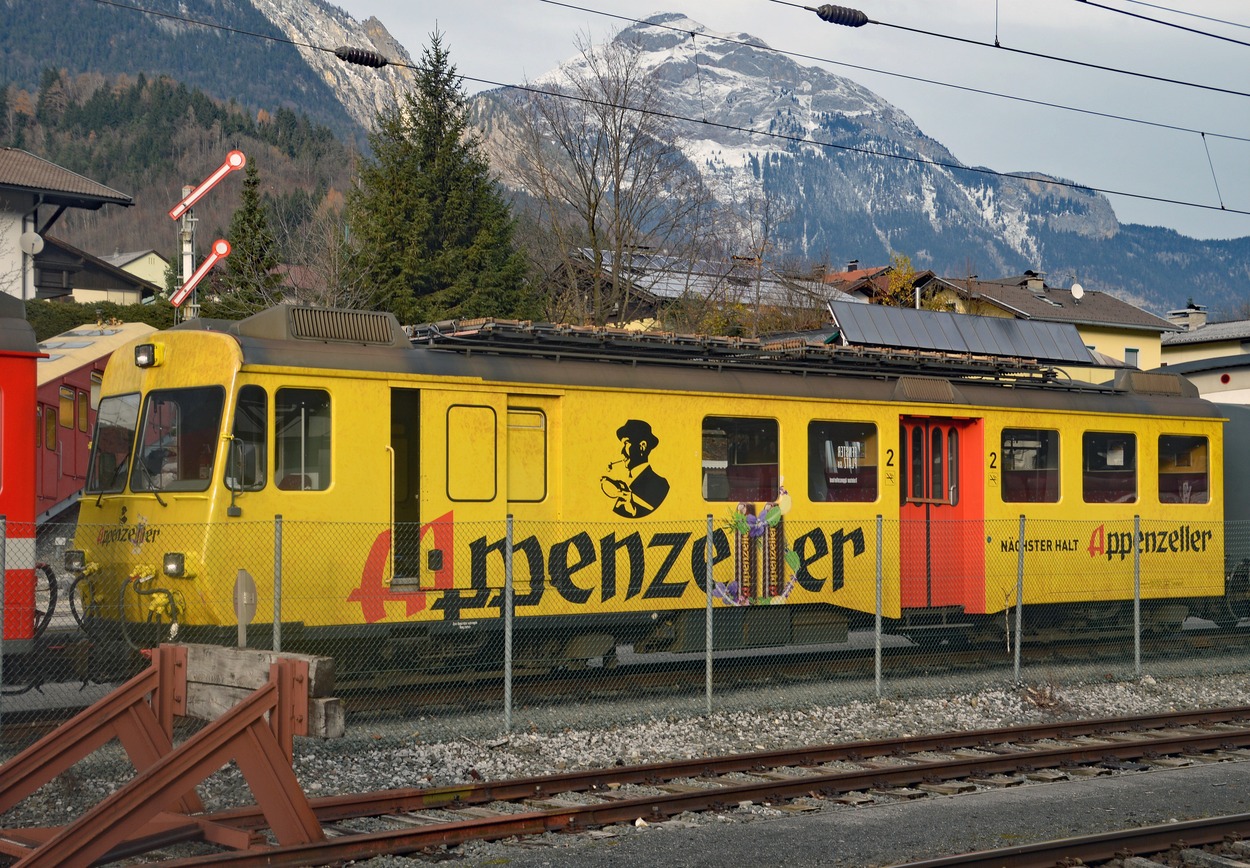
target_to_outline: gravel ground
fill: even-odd
[[[942,696],[922,695],[812,703],[751,694],[736,702],[723,697],[725,709],[706,715],[676,708],[641,713],[636,703],[571,703],[527,713],[511,733],[503,733],[499,715],[423,716],[384,720],[349,720],[347,737],[334,741],[297,739],[294,770],[309,796],[404,787],[440,786],[477,780],[538,775],[558,771],[831,742],[840,742],[944,731],[961,731],[1049,721],[1144,713],[1162,710],[1246,704],[1250,691],[1250,675],[1230,672],[1202,677],[1144,677],[1129,681],[1091,680],[954,690]],[[133,773],[121,749],[114,743],[86,759],[0,818],[5,827],[66,823],[122,785]],[[215,774],[200,790],[210,810],[250,802],[251,796],[237,769],[230,767]],[[506,860],[517,848],[499,844],[469,844],[446,855],[473,865]],[[700,815],[680,820],[689,824],[721,823],[779,812],[747,804],[729,815]],[[387,856],[365,863],[371,868],[429,863]],[[633,829],[612,831],[612,835],[633,834]]]

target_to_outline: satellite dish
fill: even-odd
[[[1071,294],[1076,302],[1080,301],[1084,294],[1084,288],[1078,283],[1074,283],[1071,288]]]
[[[44,239],[36,232],[31,229],[22,233],[19,239],[19,247],[22,252],[29,255],[36,255],[42,251],[44,247]]]

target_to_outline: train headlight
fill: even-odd
[[[146,368],[156,366],[160,364],[162,355],[160,346],[154,343],[144,343],[136,346],[134,350],[134,357],[136,366],[140,368]]]
[[[167,577],[176,578],[181,578],[185,576],[185,554],[178,552],[172,552],[164,554],[163,561],[163,572]]]
[[[70,572],[80,572],[84,570],[86,566],[85,551],[72,549],[64,551],[64,568]]]

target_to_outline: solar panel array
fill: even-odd
[[[943,312],[890,307],[880,305],[831,302],[830,309],[842,338],[853,346],[928,350],[979,355],[1035,359],[1039,362],[1090,365],[1094,360],[1075,326],[1068,323],[1052,323],[1001,317],[972,316]]]

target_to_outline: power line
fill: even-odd
[[[1243,41],[1181,25],[1177,23],[1167,21],[1109,6],[1090,0],[1076,0],[1081,3],[1121,14],[1141,20],[1174,28],[1195,34],[1244,46],[1250,47],[1250,42]]]
[[[1250,24],[1241,23],[1199,14],[1190,11],[1173,8],[1146,2],[1143,0],[1122,0],[1125,2],[1155,9],[1183,16],[1191,17],[1212,22],[1240,28],[1250,29]]]
[[[1250,137],[1204,130],[1090,109],[1083,108],[1000,92],[835,60],[831,58],[762,45],[721,35],[703,33],[703,38],[728,44],[765,50],[791,57],[955,90],[986,96],[1162,129],[1236,141],[1250,142]],[[539,2],[635,24],[639,24],[666,29],[685,34],[688,30],[669,25],[601,11],[556,0],[539,0]]]
[[[460,79],[491,87],[519,91],[536,95],[572,100],[593,105],[620,108],[664,119],[829,149],[982,175],[1038,182],[1064,188],[1125,197],[1139,200],[1250,216],[1250,211],[1170,198],[1103,188],[1056,179],[1041,180],[1033,174],[1001,172],[983,167],[971,167],[960,164],[862,147],[823,142],[808,138],[684,116],[675,113],[631,107],[526,85],[511,84],[462,75]],[[342,55],[357,52],[373,56],[376,52],[347,48],[333,49],[266,34],[232,28],[187,17],[158,12],[111,0],[92,0],[102,4],[274,42],[299,46],[335,54],[346,60]],[[385,61],[388,65],[416,70],[414,65],[393,61]]]
[[[1002,45],[997,41],[990,43],[970,38],[875,20],[865,16],[865,23],[975,46],[991,48],[1025,56],[1154,81],[1250,98],[1250,92],[1187,81],[1069,58]],[[821,9],[843,7],[811,7],[785,0],[769,0],[775,3],[799,8],[820,14]]]

